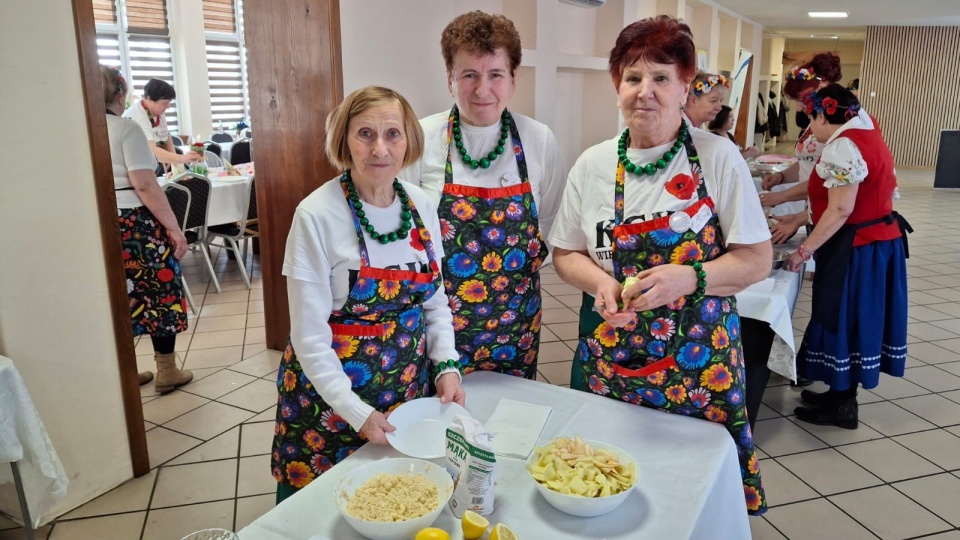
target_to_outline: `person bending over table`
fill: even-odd
[[[903,377],[907,353],[907,315],[906,232],[911,228],[893,209],[893,192],[896,185],[894,161],[875,120],[861,110],[856,96],[838,84],[831,84],[807,95],[804,102],[814,136],[825,144],[807,185],[814,226],[810,235],[784,263],[783,269],[797,271],[812,257],[816,260],[812,313],[798,355],[798,367],[805,378],[827,382],[831,389],[820,394],[805,389],[800,395],[809,406],[795,409],[799,421],[851,429],[858,428],[857,385],[869,389],[878,386],[880,373]]]
[[[768,230],[747,165],[731,142],[688,125],[681,114],[695,69],[696,53],[689,26],[673,17],[661,16],[632,23],[621,32],[610,55],[609,68],[627,129],[621,135],[587,149],[572,168],[551,236],[556,270],[563,280],[585,292],[581,311],[579,343],[573,364],[572,386],[595,394],[723,424],[737,444],[748,511],[755,516],[764,513],[766,504],[745,405],[740,320],[733,295],[769,275],[772,253]],[[626,278],[637,279],[624,287]]]
[[[163,164],[181,164],[201,162],[205,159],[202,154],[191,151],[183,155],[177,153],[168,129],[165,117],[165,113],[176,96],[174,88],[167,82],[155,78],[149,80],[144,87],[142,98],[133,103],[123,112],[122,116],[133,120],[139,125],[150,144],[150,148],[158,161]]]
[[[521,39],[513,23],[505,17],[476,11],[456,17],[442,32],[441,45],[450,92],[456,102],[451,109],[420,120],[426,137],[423,159],[403,171],[402,178],[421,187],[439,203],[444,257],[444,284],[450,298],[462,371],[489,370],[533,379],[536,375],[542,312],[539,270],[549,253],[545,242],[562,196],[565,179],[564,164],[556,137],[546,125],[507,109],[516,87],[516,73],[521,61]]]
[[[386,433],[394,430],[386,416],[404,402],[436,392],[442,402],[464,403],[450,308],[444,290],[438,262],[442,256],[439,221],[434,203],[421,189],[395,178],[402,167],[420,159],[424,136],[409,103],[397,92],[383,87],[367,87],[351,93],[327,118],[326,155],[343,173],[306,197],[297,207],[287,242],[282,274],[286,275],[292,331],[277,374],[279,397],[271,463],[279,503],[367,442],[386,445]]]

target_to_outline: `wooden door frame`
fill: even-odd
[[[101,234],[114,339],[116,346],[127,435],[134,477],[139,477],[148,474],[150,467],[141,397],[137,376],[138,371],[123,262],[111,157],[96,40],[96,30],[92,0],[72,0],[72,4],[84,103],[90,144],[98,218]]]
[[[746,77],[743,88],[744,95],[741,97],[734,137],[738,145],[744,148],[748,148],[754,144],[747,140],[747,135],[749,124],[749,119],[750,107],[756,108],[752,104],[752,79],[754,68],[754,61],[757,57],[753,53],[748,61]]]

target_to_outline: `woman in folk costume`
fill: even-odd
[[[550,238],[557,272],[566,282],[584,291],[579,344],[574,362],[572,386],[615,399],[720,423],[728,429],[738,448],[747,511],[759,516],[767,507],[745,406],[740,324],[734,294],[767,276],[772,253],[768,229],[746,164],[733,144],[708,132],[690,128],[681,113],[695,69],[696,53],[689,27],[675,18],[661,16],[632,23],[621,32],[611,53],[609,67],[627,128],[621,135],[585,150],[573,167]]]
[[[451,305],[462,371],[489,370],[530,378],[535,378],[541,321],[540,269],[548,254],[544,239],[550,230],[563,190],[565,172],[558,142],[548,126],[507,109],[516,88],[516,77],[521,58],[520,37],[512,22],[503,16],[474,11],[455,18],[442,33],[441,46],[448,77],[448,88],[456,104],[449,110],[420,119],[426,138],[423,158],[403,171],[402,178],[422,188],[436,200],[442,228],[444,283]]]
[[[278,503],[366,443],[386,444],[386,433],[394,430],[385,416],[401,403],[436,392],[442,402],[464,403],[449,305],[442,284],[439,263],[442,253],[439,221],[433,203],[421,189],[394,178],[402,167],[420,158],[423,134],[407,101],[393,90],[369,86],[351,93],[328,117],[326,151],[330,161],[345,171],[306,197],[297,208],[287,242],[283,271],[287,278],[292,333],[278,372],[279,397],[271,466],[278,485]]]
[[[903,377],[907,353],[907,314],[906,231],[911,230],[905,220],[893,211],[893,192],[896,186],[893,158],[874,119],[861,110],[857,98],[840,84],[832,84],[806,96],[804,103],[806,113],[811,116],[810,130],[825,145],[809,180],[808,191],[814,228],[807,238],[784,264],[783,269],[798,271],[805,260],[816,260],[812,312],[798,356],[799,371],[805,378],[827,382],[831,389],[821,394],[806,390],[800,395],[811,407],[798,407],[795,412],[801,421],[850,429],[858,428],[857,387],[873,388],[878,385],[880,372]]]

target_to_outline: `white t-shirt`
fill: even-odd
[[[291,341],[303,370],[321,397],[355,429],[359,429],[374,409],[352,391],[351,382],[331,345],[332,333],[328,322],[332,311],[343,308],[348,296],[351,274],[360,270],[360,250],[351,212],[340,186],[339,178],[335,178],[314,191],[299,204],[288,236],[282,273],[287,277],[291,324]],[[442,286],[425,304],[427,356],[435,365],[441,361],[458,358],[448,300]],[[371,266],[376,267],[429,272],[427,253],[412,246],[409,239],[384,245],[374,240],[364,231]],[[442,257],[439,222],[433,201],[418,187],[404,183],[404,187],[432,237],[438,266]],[[366,216],[377,231],[395,231],[400,225],[400,200],[395,198],[393,205],[385,209],[364,204]]]
[[[448,149],[452,152],[451,157],[454,183],[487,188],[499,188],[520,182],[516,158],[512,148],[512,139],[508,137],[504,153],[495,160],[488,169],[471,169],[464,164],[454,145],[448,145],[446,136],[449,111],[444,111],[419,120],[425,134],[424,154],[420,160],[401,171],[400,178],[420,187],[434,199],[434,208],[438,205],[444,185],[445,167]],[[537,207],[541,234],[546,240],[552,226],[563,192],[565,180],[564,162],[555,136],[549,127],[528,117],[512,112],[524,151],[532,193]],[[461,131],[468,153],[477,160],[495,148],[501,133],[499,123],[486,127],[469,126],[461,121]]]
[[[142,105],[142,100],[138,100],[125,110],[122,116],[134,120],[141,128],[148,141],[155,146],[157,142],[166,142],[169,137],[169,133],[165,116],[161,114],[159,125],[155,127],[152,125],[147,112]],[[167,150],[173,151],[171,148]]]
[[[140,208],[143,204],[136,191],[132,188],[127,171],[144,170],[153,171],[156,167],[156,160],[143,133],[137,124],[129,119],[107,114],[107,126],[118,209]]]
[[[618,136],[589,148],[580,156],[570,173],[560,209],[550,237],[552,246],[573,251],[587,251],[592,259],[609,273],[613,274],[611,242],[614,213]],[[736,147],[729,140],[692,127],[690,133],[702,167],[707,194],[713,198],[725,241],[734,244],[752,244],[768,241],[771,237],[748,167]],[[665,190],[666,182],[679,174],[691,175],[686,149],[681,149],[667,167],[654,177],[626,174],[624,193],[624,223],[645,221],[689,207],[696,199],[680,200]],[[628,149],[627,156],[634,163],[648,163],[658,160],[673,145],[673,141],[665,145],[648,149]]]

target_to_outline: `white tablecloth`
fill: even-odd
[[[238,222],[243,220],[247,205],[247,188],[250,182],[250,176],[235,176],[233,177],[218,177],[210,178],[211,184],[210,204],[208,214],[208,226]],[[162,186],[172,180],[164,178],[157,178]]]
[[[0,356],[0,464],[17,462],[20,472],[29,511],[35,528],[39,527],[41,518],[58,500],[65,496],[69,481],[45,428],[20,376],[10,359]],[[12,469],[4,464],[0,469],[0,484],[13,483]],[[13,508],[19,508],[14,497]],[[9,505],[6,496],[3,504]]]
[[[751,538],[735,444],[725,428],[719,424],[661,412],[578,391],[489,372],[473,372],[464,378],[468,411],[480,421],[488,420],[502,396],[554,408],[540,438],[541,445],[560,435],[579,434],[585,438],[605,441],[628,450],[639,462],[639,480],[635,492],[614,512],[597,518],[579,518],[556,511],[536,491],[522,460],[498,456],[499,480],[495,512],[489,518],[492,523],[504,522],[526,540],[599,539],[682,539],[741,540]],[[361,539],[336,510],[332,493],[339,479],[349,470],[364,463],[401,455],[389,447],[368,444],[287,500],[240,531],[240,540],[304,540],[318,533],[337,540]],[[453,532],[453,538],[461,538],[459,521],[446,506],[434,526]]]

